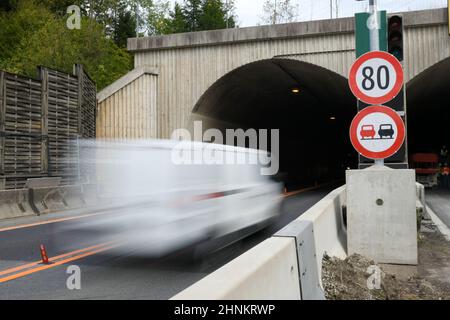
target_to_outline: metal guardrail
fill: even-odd
[[[316,264],[317,255],[315,247],[313,224],[311,221],[306,221],[296,220],[275,234],[274,237],[283,237],[294,238],[296,243],[297,253],[300,288],[302,300],[324,300],[325,296],[320,284],[320,276],[317,269]]]

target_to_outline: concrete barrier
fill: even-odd
[[[299,283],[295,240],[287,238],[269,238],[200,281],[173,297],[172,300],[297,300],[301,298]]]
[[[16,190],[4,190],[0,191],[0,219],[4,219],[34,215],[35,213],[30,205],[29,200],[29,189],[18,189]]]
[[[322,261],[325,253],[330,256],[345,259],[347,256],[347,239],[346,228],[344,218],[344,212],[346,204],[346,187],[343,186],[330,193],[296,220],[301,221],[310,221],[313,225],[314,239],[316,254],[315,261],[320,285],[322,286],[321,276],[322,270]]]
[[[44,214],[57,211],[61,211],[71,209],[76,209],[85,206],[86,204],[83,197],[82,187],[79,185],[73,185],[69,186],[47,187],[30,188],[30,205],[37,214]]]
[[[59,211],[64,210],[67,208],[64,202],[64,195],[59,187],[39,187],[35,188],[30,188],[30,203],[34,211],[38,214],[43,214],[48,213],[54,211]]]
[[[425,196],[425,189],[424,185],[420,184],[421,183],[416,183],[416,193],[418,201],[421,204],[417,206],[419,208],[418,209],[422,210],[423,218],[427,220],[431,220],[431,218],[428,212],[427,211],[427,206]]]
[[[98,185],[94,184],[84,184],[80,187],[82,188],[82,193],[83,199],[86,205],[91,206],[93,206],[99,204],[100,200],[98,188]]]
[[[75,209],[86,207],[94,208],[102,202],[98,194],[97,185],[93,184],[74,185],[64,186],[43,186],[43,182],[51,179],[35,179],[30,182],[30,187],[26,189],[10,190],[0,190],[0,219],[4,219],[13,218],[37,214],[44,214],[52,212]]]
[[[262,299],[315,299],[325,299],[321,282],[322,258],[325,253],[342,258],[346,258],[346,231],[343,212],[346,202],[345,186],[335,190],[329,194],[292,223],[272,237],[258,245],[242,255],[172,298],[174,300],[196,300],[243,299],[247,300]]]

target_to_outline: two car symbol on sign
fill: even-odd
[[[364,125],[362,126],[360,134],[361,134],[362,140],[370,140],[385,139],[385,138],[389,139],[393,139],[395,133],[392,125],[390,124],[381,124],[378,131],[379,138],[375,138],[376,134],[376,133],[374,125]]]

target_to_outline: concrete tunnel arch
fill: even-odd
[[[407,104],[408,126],[409,153],[438,153],[443,145],[450,147],[450,57],[437,63],[426,69],[407,83]]]
[[[193,114],[210,120],[203,126],[203,130],[214,127],[224,130],[218,123],[227,123],[226,127],[264,129],[280,129],[280,175],[289,189],[306,186],[339,178],[343,178],[347,167],[355,168],[357,164],[357,156],[351,145],[348,136],[349,125],[356,112],[356,101],[348,88],[347,79],[332,71],[313,64],[297,60],[278,58],[274,58],[249,63],[230,72],[215,82],[201,97],[193,109]],[[298,94],[292,91],[298,89]]]

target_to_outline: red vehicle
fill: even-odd
[[[419,153],[411,155],[411,167],[415,169],[417,182],[421,183],[426,187],[433,187],[438,185],[439,165],[439,158],[438,154],[428,153]]]
[[[363,125],[360,133],[362,137],[362,139],[366,139],[368,138],[372,139],[375,137],[376,133],[375,129],[373,125]]]

